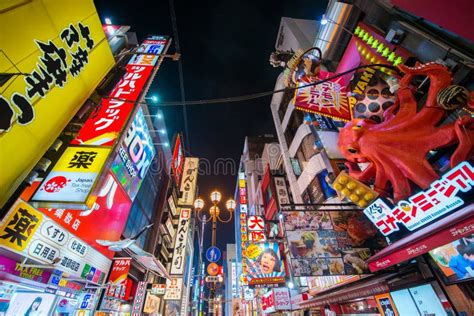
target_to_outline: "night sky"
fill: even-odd
[[[316,20],[320,18],[327,5],[327,1],[307,0],[277,1],[273,0],[183,1],[174,2],[182,58],[186,101],[235,96],[273,90],[276,79],[282,68],[273,68],[268,62],[270,54],[274,49],[281,17],[286,17]],[[211,105],[187,105],[188,128],[190,151],[187,155],[208,159],[212,165],[217,158],[232,158],[237,169],[243,147],[245,135],[275,134],[270,108],[271,96],[259,99],[235,103]],[[102,22],[106,16],[111,18],[113,24],[131,26],[131,31],[136,32],[140,43],[147,35],[173,35],[170,13],[169,2],[165,0],[114,0],[94,0]],[[168,59],[163,62],[150,91],[158,94],[162,102],[181,100],[179,85],[178,63]],[[198,182],[200,194],[209,207],[209,194],[216,187],[223,193],[223,200],[234,194],[237,174],[224,175],[200,176]],[[164,112],[170,140],[178,132],[184,133],[184,122],[181,106],[160,107]],[[220,224],[217,230],[217,245],[224,251],[226,243],[234,242],[233,222],[226,225]],[[210,243],[211,233],[209,224],[206,232],[205,245]],[[173,44],[168,53],[174,53],[175,49]]]

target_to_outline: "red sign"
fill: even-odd
[[[113,146],[114,142],[118,138],[121,131],[134,106],[134,103],[111,99],[102,99],[102,105],[96,115],[92,115],[85,123],[81,129],[76,139],[71,142],[73,144],[82,144],[106,146]]]
[[[212,276],[216,276],[218,274],[219,270],[219,266],[215,263],[210,263],[207,268],[208,275]]]
[[[379,257],[375,260],[368,259],[368,263],[370,271],[373,272],[386,268],[426,253],[431,250],[446,244],[454,240],[468,236],[474,233],[474,217],[471,217],[457,224],[453,227],[449,229],[445,229],[437,233],[413,243],[408,246],[395,251],[391,252],[384,256]]]
[[[153,70],[153,66],[137,65],[126,65],[127,72],[111,92],[108,98],[102,99],[102,107],[96,115],[92,115],[85,123],[79,132],[78,136],[70,143],[75,144],[87,144],[105,146],[113,146],[128,118],[134,106],[133,102],[136,101]]]
[[[183,150],[182,147],[181,138],[179,134],[177,136],[172,158],[171,166],[175,180],[177,186],[179,187],[183,170],[184,160]]]
[[[295,95],[295,107],[300,110],[325,116],[335,119],[335,120],[348,121],[352,119],[351,110],[348,97],[348,91],[347,84],[342,76],[323,83],[302,88],[297,89]],[[333,76],[333,73],[325,72],[321,71],[319,77],[312,77],[304,76],[298,84],[298,88]]]
[[[130,267],[132,258],[117,258],[113,260],[112,269],[109,276],[109,282],[113,284],[108,285],[107,294],[105,295],[115,297],[122,299],[129,299],[125,297],[127,293],[127,286],[130,282],[127,277]]]
[[[263,311],[268,313],[276,311],[275,310],[275,297],[273,291],[270,291],[262,296],[261,302],[262,304],[262,309]]]
[[[97,199],[91,210],[80,212],[76,210],[43,208],[39,208],[40,211],[54,220],[63,227],[78,237],[109,258],[113,258],[114,252],[103,246],[97,244],[96,240],[98,239],[115,241],[120,239],[126,223],[131,206],[131,202],[125,192],[109,171],[103,186],[99,192]],[[39,185],[41,181],[35,181],[32,186],[28,187],[22,194],[21,198],[27,201]]]

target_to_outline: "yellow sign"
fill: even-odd
[[[96,180],[104,165],[112,148],[77,146],[70,146],[66,150],[51,171],[43,181],[31,200],[31,203],[36,207],[70,208],[73,209],[89,209],[96,198],[89,199],[89,194],[95,189]],[[67,205],[60,204],[65,202]]]
[[[26,203],[19,200],[13,207],[8,216],[1,224],[0,229],[0,244],[7,248],[19,251],[23,251],[29,243],[32,237],[42,222],[43,217],[42,213],[38,211]]]
[[[107,158],[110,152],[110,148],[92,147],[71,147],[73,146],[67,148],[52,170],[55,171],[82,172],[88,172],[99,173]]]
[[[70,1],[57,1],[35,0],[30,1],[10,0],[0,6],[0,73],[11,74],[10,78],[0,86],[0,208],[14,192],[84,103],[115,63],[92,0]]]
[[[246,250],[246,257],[253,260],[254,259],[255,259],[260,255],[262,251],[260,247],[259,246],[255,244],[252,244],[248,246]]]

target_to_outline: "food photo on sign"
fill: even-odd
[[[382,249],[386,244],[385,240],[378,234],[376,229],[364,216],[361,212],[319,212],[285,211],[283,213],[287,239],[290,250],[292,268],[296,276],[329,275],[341,275],[364,274],[369,273],[368,266],[365,262],[374,252],[374,250]]]
[[[251,244],[246,248],[247,268],[247,273],[250,285],[258,281],[256,279],[277,278],[275,282],[268,279],[269,283],[279,283],[284,282],[285,272],[280,254],[278,243],[270,242],[263,243]]]

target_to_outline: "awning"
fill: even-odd
[[[386,280],[398,274],[395,273],[391,273],[362,280],[361,281],[343,288],[338,289],[333,292],[319,296],[313,299],[301,303],[301,308],[307,308],[348,301],[355,299],[389,292],[389,287]]]
[[[370,271],[373,272],[386,268],[421,255],[433,249],[444,245],[474,233],[474,204],[471,204],[436,222],[392,244],[368,259],[367,261]]]

